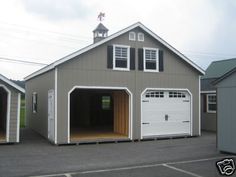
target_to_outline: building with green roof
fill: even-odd
[[[216,80],[220,78],[227,73],[236,67],[236,58],[232,58],[232,59],[221,60],[217,61],[213,61],[208,67],[205,72],[205,75],[201,77],[201,124],[202,130],[212,131],[216,131],[216,106],[216,89],[213,83]]]

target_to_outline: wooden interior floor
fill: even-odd
[[[0,130],[0,142],[5,142],[6,141],[6,137],[5,132]]]
[[[81,141],[90,141],[95,140],[93,141],[112,140],[127,139],[128,137],[126,135],[122,134],[116,133],[110,130],[82,130],[80,131],[76,130],[72,130],[70,136],[72,142]]]

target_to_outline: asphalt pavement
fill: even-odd
[[[210,176],[220,176],[215,164],[219,160],[226,157],[234,157],[233,155],[227,154],[223,154],[217,151],[216,146],[216,137],[214,133],[204,132],[201,137],[186,138],[136,142],[116,143],[105,144],[83,145],[57,146],[51,144],[44,138],[28,129],[21,130],[21,143],[12,145],[0,145],[0,176],[8,177],[19,176],[79,176],[83,177],[92,176],[112,176],[116,177],[123,176],[146,176],[150,177],[155,176],[174,176],[178,177],[193,176]]]

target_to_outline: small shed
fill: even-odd
[[[25,90],[4,76],[0,74],[0,144],[5,143],[17,143],[19,142],[20,116],[20,108],[21,96],[22,92],[24,95],[25,91]]]
[[[236,68],[234,68],[215,81],[214,83],[217,89],[217,130],[218,128],[217,137],[217,145],[219,150],[224,152],[235,153],[236,153],[236,137],[235,139],[236,131],[236,79]]]

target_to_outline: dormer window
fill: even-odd
[[[142,33],[138,33],[138,41],[144,41],[144,34]]]
[[[129,70],[130,62],[130,48],[129,46],[119,45],[114,45],[113,48],[113,69],[120,70]]]
[[[134,41],[136,40],[136,36],[135,32],[129,32],[129,40]]]

